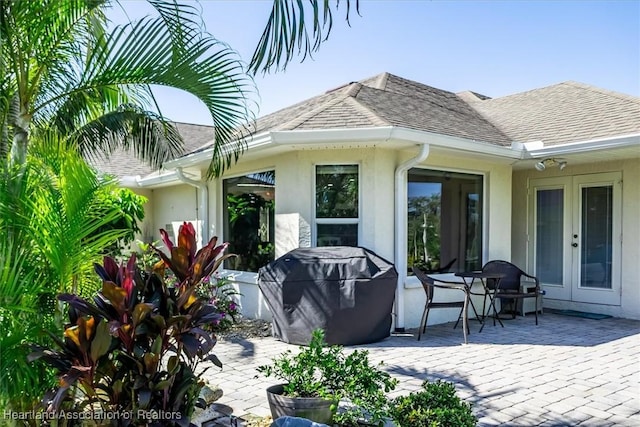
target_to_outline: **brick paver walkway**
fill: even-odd
[[[420,342],[411,334],[395,335],[378,343],[352,347],[369,349],[371,360],[384,362],[384,368],[401,381],[393,395],[406,394],[419,389],[423,380],[443,379],[455,383],[459,396],[470,402],[481,426],[590,426],[594,427],[621,426],[640,427],[640,321],[613,318],[596,320],[545,313],[535,327],[533,315],[505,321],[505,327],[487,325],[480,334],[478,322],[470,321],[471,332],[468,345],[462,344],[462,330],[452,330],[452,324],[430,326]],[[222,388],[224,395],[218,402],[220,410],[238,416],[249,414],[264,416],[269,414],[265,389],[275,381],[258,376],[255,368],[288,349],[297,347],[269,338],[218,342],[214,350],[224,365],[223,371],[211,369],[207,374],[208,379]]]

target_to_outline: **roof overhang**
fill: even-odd
[[[543,144],[526,147],[526,143],[523,152],[525,155],[524,159],[530,159],[575,154],[597,151],[608,150],[631,148],[636,148],[640,154],[640,133],[617,136],[563,144],[558,144],[546,147]]]
[[[386,147],[400,149],[414,147],[418,145],[429,144],[433,149],[446,151],[461,152],[510,161],[514,163],[526,162],[536,159],[607,150],[620,149],[627,151],[636,149],[640,150],[640,133],[550,146],[545,147],[542,141],[531,143],[514,143],[510,146],[501,146],[481,141],[395,126],[383,126],[381,127],[325,129],[317,130],[290,130],[262,132],[248,138],[244,157],[296,150],[313,150],[351,148]],[[175,168],[199,168],[209,163],[213,154],[213,148],[205,148],[200,151],[166,162],[163,171],[143,177],[126,177],[121,180],[121,185],[136,187],[159,187],[179,182]]]

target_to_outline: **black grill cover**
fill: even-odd
[[[335,247],[301,248],[292,250],[259,270],[258,284],[272,313],[274,336],[287,343],[306,345],[310,342],[312,331],[319,328],[324,330],[327,344],[352,345],[376,342],[389,336],[391,327],[391,315],[397,280],[397,271],[392,264],[369,250],[359,247],[333,246]]]

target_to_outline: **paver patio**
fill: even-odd
[[[459,396],[470,402],[481,426],[640,426],[640,321],[613,318],[596,320],[545,313],[536,326],[532,315],[505,321],[505,327],[487,325],[480,334],[478,322],[470,321],[471,334],[467,345],[462,344],[462,330],[452,330],[452,323],[430,326],[420,342],[411,334],[396,334],[378,343],[351,347],[369,349],[371,360],[384,362],[384,368],[401,382],[392,395],[406,394],[419,389],[423,380],[443,379],[455,383]],[[276,381],[259,375],[255,368],[288,349],[299,348],[271,338],[257,338],[245,340],[219,341],[214,350],[224,365],[223,370],[210,369],[206,378],[223,389],[225,395],[217,402],[219,410],[239,417],[248,414],[264,416],[269,414],[265,389]]]

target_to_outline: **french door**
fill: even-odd
[[[571,301],[612,305],[620,305],[621,202],[621,174],[617,172],[530,180],[529,203],[529,264],[543,285],[548,298]]]

